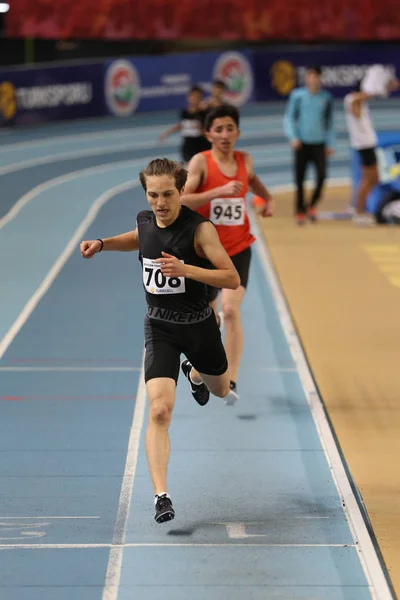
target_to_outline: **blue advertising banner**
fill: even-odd
[[[29,124],[47,121],[108,115],[129,116],[136,112],[176,109],[184,107],[186,103],[186,95],[192,84],[200,85],[208,94],[213,80],[222,79],[227,86],[226,100],[240,107],[249,102],[263,102],[285,100],[294,88],[303,83],[306,66],[310,64],[321,65],[323,85],[337,98],[342,98],[363,76],[370,64],[381,63],[400,76],[400,46],[361,46],[342,46],[329,48],[325,46],[297,47],[268,50],[213,52],[131,58],[68,65],[0,71],[0,125]]]
[[[0,124],[5,125],[24,125],[48,121],[104,115],[105,111],[103,88],[103,63],[96,64],[83,64],[71,66],[62,66],[42,68],[20,69],[5,71],[0,71]]]
[[[159,110],[178,109],[186,106],[186,95],[191,86],[195,84],[200,85],[208,94],[213,80],[218,79],[225,81],[228,89],[226,95],[227,101],[238,106],[254,100],[254,82],[252,64],[252,56],[250,52],[225,52],[223,53],[201,53],[138,58],[109,61],[105,64],[104,91],[106,105],[110,114],[121,116],[128,116],[136,112]]]
[[[400,76],[400,46],[363,46],[363,47],[343,46],[330,48],[325,46],[309,48],[300,47],[291,49],[254,51],[253,62],[254,76],[256,83],[256,95],[255,100],[261,102],[269,101],[284,100],[296,86],[303,85],[306,65],[319,65],[322,69],[322,85],[338,98],[343,98],[362,78],[367,68],[372,64],[381,63]]]

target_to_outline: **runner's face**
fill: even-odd
[[[209,131],[208,131],[206,135],[212,146],[225,154],[227,154],[233,151],[240,132],[234,120],[230,117],[222,117],[214,120]]]
[[[212,87],[212,94],[211,94],[213,98],[222,102],[223,100],[224,93],[224,89],[222,86],[216,85]]]
[[[179,214],[180,208],[180,193],[176,187],[174,178],[167,175],[149,176],[146,179],[146,187],[147,185],[146,195],[151,208],[156,216],[158,222],[166,226],[174,222]]]
[[[195,92],[190,92],[188,95],[188,104],[189,108],[194,109],[194,110],[198,108],[201,102],[202,98],[202,94],[199,92],[193,91]]]

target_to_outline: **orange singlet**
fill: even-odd
[[[207,175],[205,180],[197,191],[197,193],[205,192],[235,180],[244,183],[240,196],[217,198],[196,209],[202,216],[210,220],[216,227],[222,245],[231,257],[247,249],[257,239],[251,234],[249,220],[246,209],[246,195],[248,191],[248,175],[243,154],[236,150],[234,154],[237,165],[237,172],[234,177],[227,177],[221,172],[210,151],[206,151],[202,153],[205,157],[207,164]]]

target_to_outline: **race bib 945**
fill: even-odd
[[[216,225],[223,225],[228,226],[243,225],[244,223],[245,209],[245,202],[244,198],[218,198],[210,201],[210,221]]]
[[[143,282],[146,292],[153,294],[174,294],[185,293],[185,277],[169,277],[163,274],[160,267],[160,264],[153,259],[149,259],[142,257],[143,277]]]

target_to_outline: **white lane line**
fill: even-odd
[[[148,133],[154,133],[155,139],[158,133],[163,130],[168,122],[168,117],[164,122],[157,125],[144,125],[132,126],[126,129],[105,129],[97,132],[70,134],[56,136],[52,136],[49,130],[49,136],[38,139],[21,142],[16,142],[9,144],[4,148],[0,148],[0,154],[9,154],[10,151],[21,149],[36,149],[47,145],[52,146],[59,143],[64,144],[69,141],[73,142],[88,141],[92,140],[97,141],[105,140],[106,142],[109,138],[118,139],[140,137]],[[266,135],[275,130],[283,135],[283,128],[281,124],[277,125],[275,128],[270,125],[276,125],[283,116],[284,104],[276,105],[279,110],[279,114],[274,114],[254,116],[245,116],[241,118],[241,129],[245,130],[246,126],[259,125],[269,126],[265,133]],[[398,106],[386,106],[384,107],[373,107],[372,112],[377,126],[391,125],[398,114]],[[340,112],[337,117],[336,130],[339,133],[347,131],[344,113]]]
[[[36,519],[41,520],[45,519],[62,520],[87,519],[91,520],[96,519],[100,519],[100,516],[0,516],[0,520],[22,520],[31,519],[35,520]]]
[[[0,219],[0,229],[14,219],[22,209],[28,203],[41,193],[59,185],[66,183],[79,177],[83,177],[101,172],[110,172],[129,166],[142,168],[146,163],[146,159],[150,157],[146,157],[141,159],[119,161],[114,163],[99,165],[92,167],[74,171],[68,173],[46,181],[32,189],[21,197],[11,208],[7,214]],[[175,156],[170,158],[175,158]]]
[[[222,525],[226,528],[227,534],[230,539],[240,539],[259,538],[263,538],[268,537],[269,533],[254,533],[246,531],[246,527],[252,525],[260,528],[261,523],[241,522],[219,522],[218,525]],[[299,516],[295,517],[289,516],[285,518],[281,518],[275,519],[274,517],[274,522],[281,520],[296,519],[329,519],[329,516]]]
[[[114,531],[107,568],[104,587],[102,596],[102,600],[117,600],[122,568],[124,546],[127,522],[128,521],[133,488],[139,451],[139,446],[141,433],[143,426],[146,403],[146,389],[144,381],[144,365],[139,379],[132,425],[130,431],[127,455],[123,479],[122,482]]]
[[[89,367],[61,366],[57,367],[39,366],[26,366],[19,367],[5,366],[0,368],[0,372],[141,372],[141,367],[135,367],[123,366],[119,367],[97,366]],[[242,369],[243,371],[252,372],[263,372],[278,373],[282,372],[289,373],[297,373],[297,368],[264,367],[256,368]]]
[[[100,172],[104,173],[105,171],[110,172],[131,165],[132,168],[137,167],[142,168],[152,157],[146,156],[140,159],[125,160],[107,164],[99,165],[74,171],[68,173],[46,181],[36,186],[17,200],[6,214],[0,218],[0,229],[13,220],[27,204],[41,193],[56,186],[66,183],[79,177],[83,177]],[[294,190],[292,183],[274,187],[274,191],[279,192],[285,192]],[[255,167],[265,166],[267,158],[262,155],[262,160],[255,160]],[[175,161],[179,158],[177,154],[172,154],[168,157]],[[345,178],[341,180],[344,185],[349,183],[349,178]],[[257,152],[260,153],[262,149],[255,147]],[[312,183],[309,181],[306,184],[307,188]],[[248,150],[252,151],[254,147],[249,147]],[[331,180],[328,179],[327,184],[329,185]]]
[[[121,138],[125,138],[140,137],[145,134],[151,132],[156,137],[158,132],[164,129],[164,124],[156,126],[145,126],[131,127],[127,129],[116,129],[106,130],[96,133],[85,133],[61,135],[53,137],[49,131],[49,136],[39,139],[22,142],[16,142],[11,144],[7,144],[7,148],[0,149],[0,153],[8,153],[11,151],[21,149],[34,149],[48,145],[53,146],[59,143],[63,144],[70,141],[75,143],[85,140],[92,140],[97,141],[106,140],[111,137],[116,139]]]
[[[49,367],[45,366],[31,367],[7,367],[0,367],[0,372],[140,372],[142,368],[138,367],[104,367],[100,366],[96,367]]]
[[[43,296],[45,295],[83,237],[84,233],[93,222],[103,205],[111,198],[121,192],[138,186],[139,182],[135,180],[121,184],[110,189],[95,200],[87,214],[76,230],[73,236],[44,279],[41,284],[27,302],[24,308],[0,342],[0,360],[18,333],[30,316]]]
[[[131,150],[142,150],[146,149],[150,150],[158,146],[156,142],[138,142],[123,145],[103,146],[95,148],[80,150],[74,150],[58,154],[52,154],[13,163],[0,168],[0,176],[27,168],[38,166],[51,163],[60,162],[65,160],[92,156],[96,156]]]
[[[296,330],[290,315],[289,309],[273,265],[272,259],[266,244],[262,241],[263,237],[253,212],[251,218],[252,227],[258,239],[256,243],[257,252],[265,273],[274,301],[280,322],[283,330],[291,353],[298,370],[300,380],[315,423],[318,434],[347,520],[357,549],[360,560],[374,600],[392,600],[392,595],[384,573],[353,491],[332,432],[324,410],[323,404],[315,384]]]
[[[221,547],[241,547],[245,548],[249,547],[284,548],[353,548],[357,546],[353,544],[311,544],[303,543],[299,544],[271,543],[251,543],[245,542],[241,543],[231,542],[223,543],[129,543],[121,545],[113,545],[108,543],[80,544],[0,544],[0,550],[21,548],[26,549],[86,549],[111,548],[111,550],[118,551],[122,554],[124,549],[129,548],[164,547],[189,547],[193,548],[200,547],[214,548]],[[103,594],[103,598],[117,598],[119,583],[118,578],[117,588],[113,590],[109,589],[110,596],[104,596],[105,590]]]
[[[59,162],[71,159],[105,155],[110,153],[125,152],[132,150],[144,150],[148,151],[159,149],[158,155],[165,153],[165,149],[155,142],[140,142],[121,144],[105,147],[98,147],[51,154],[12,163],[0,167],[0,176],[4,175],[28,168]],[[245,149],[253,148],[253,153],[262,152],[265,166],[289,164],[291,156],[288,152],[288,147],[287,142],[276,142],[265,147],[253,146],[249,146]],[[349,152],[349,146],[347,141],[342,141],[337,144],[335,156],[332,159],[333,164],[340,159],[348,158]],[[253,133],[245,133],[241,135],[240,141],[263,139],[267,140],[269,132],[262,131],[258,131]],[[177,144],[168,144],[172,152],[176,152],[176,148]]]
[[[350,185],[353,181],[348,177],[334,177],[326,179],[326,186],[330,188],[340,187]],[[269,191],[273,194],[284,193],[294,191],[297,187],[292,183],[286,183],[284,184],[274,185],[269,188]],[[306,189],[312,189],[315,185],[314,181],[310,180],[304,183]],[[267,180],[268,176],[264,176],[261,178]],[[254,218],[253,221],[254,224]]]
[[[30,168],[47,164],[52,164],[66,160],[94,156],[98,156],[120,152],[126,152],[130,150],[144,150],[149,151],[159,149],[159,153],[165,153],[165,150],[156,140],[152,141],[143,141],[120,144],[116,144],[111,146],[103,146],[92,148],[87,148],[80,150],[73,149],[66,152],[48,154],[43,156],[13,162],[1,167],[0,168],[0,176],[15,172],[23,169]],[[263,138],[267,137],[265,131],[258,131],[253,133],[243,133],[240,140]],[[281,143],[272,145],[273,153],[273,157],[277,151],[285,152],[287,149],[287,143]],[[177,151],[176,144],[169,144],[173,152]],[[268,155],[268,148],[262,151]]]
[[[148,133],[154,134],[154,138],[157,139],[157,134],[165,128],[165,124],[168,120],[158,125],[140,126],[136,127],[134,126],[127,129],[117,129],[105,130],[95,133],[85,133],[61,135],[56,137],[51,136],[25,142],[16,142],[8,145],[5,149],[0,148],[0,154],[9,154],[11,151],[21,149],[34,149],[48,145],[53,146],[59,143],[63,144],[70,141],[75,143],[86,140],[88,141],[92,140],[96,141],[107,140],[111,137],[115,139],[124,138],[138,138]],[[272,115],[268,115],[264,117],[242,117],[241,122],[242,128],[252,124],[264,124],[269,122],[276,123],[276,117]],[[161,144],[157,145],[162,148]]]

